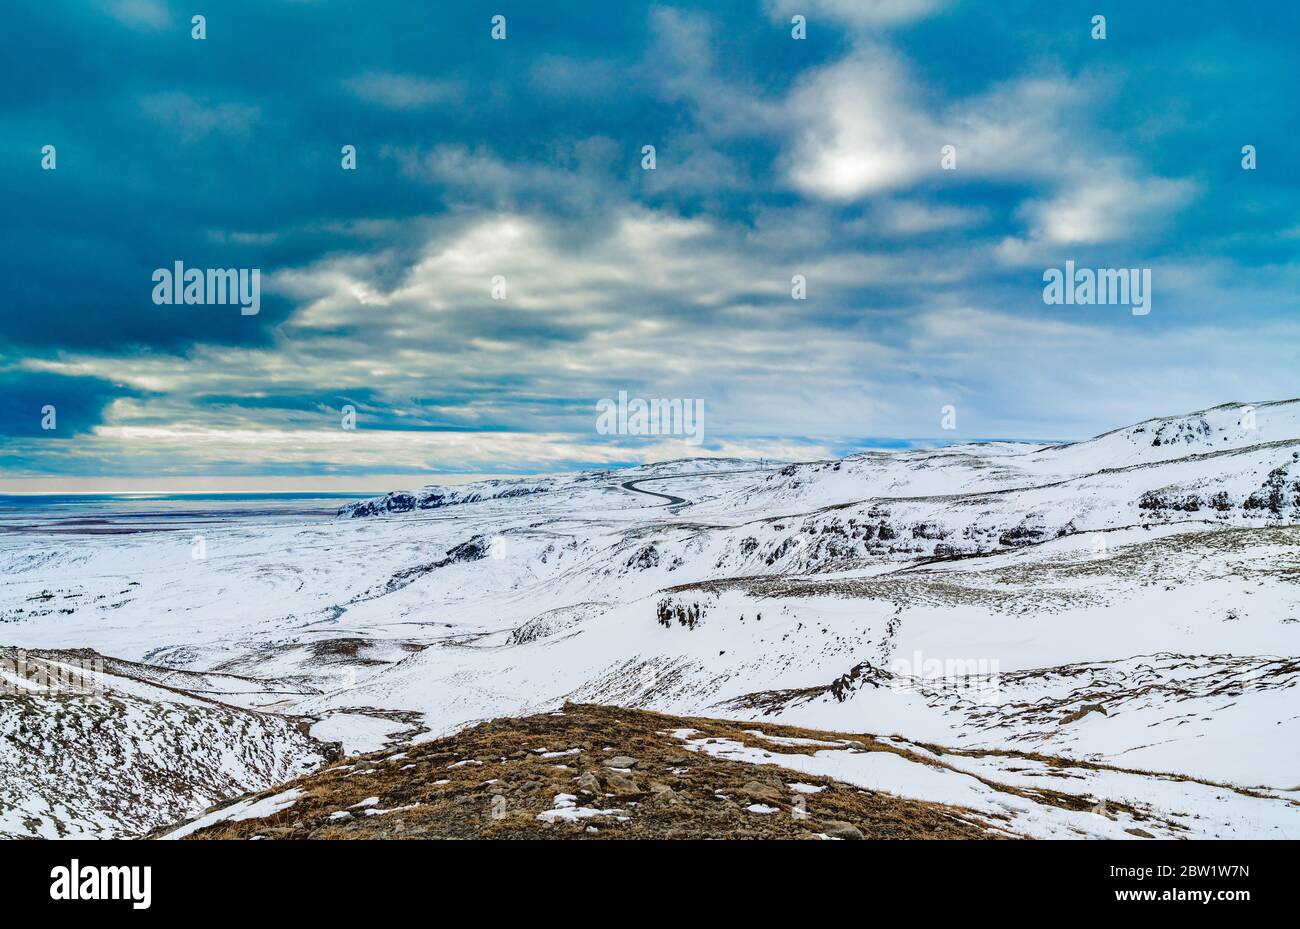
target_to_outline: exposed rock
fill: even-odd
[[[618,772],[613,772],[606,779],[606,788],[608,792],[616,796],[630,796],[642,793],[640,786],[631,776]]]
[[[865,836],[859,828],[847,822],[836,820],[829,820],[824,823],[822,832],[833,838],[845,840],[864,840]]]
[[[769,784],[752,781],[747,783],[736,792],[741,795],[755,801],[775,805],[786,799],[785,794],[779,789]]]

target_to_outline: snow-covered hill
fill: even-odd
[[[278,715],[245,710],[235,704],[264,693],[256,682],[220,675],[191,675],[142,667],[136,675],[131,664],[86,652],[26,652],[0,647],[0,837],[95,838],[136,834],[190,815],[232,794],[261,789],[320,766],[329,756],[328,747],[307,736],[294,721]],[[216,699],[213,686],[234,697],[229,704]]]
[[[339,511],[339,516],[360,517],[434,509],[547,492],[554,486],[554,482],[547,480],[491,480],[455,486],[430,485],[413,492],[397,491],[375,498],[345,505]]]
[[[1141,423],[1072,445],[997,443],[865,453],[838,460],[788,464],[712,459],[398,492],[342,508],[338,520],[233,520],[203,527],[207,558],[193,559],[189,532],[0,535],[0,642],[27,649],[92,649],[115,658],[110,673],[148,691],[121,697],[224,715],[292,766],[337,742],[350,752],[448,735],[480,720],[553,711],[567,700],[648,708],[683,715],[772,721],[896,740],[914,754],[946,745],[948,765],[1008,787],[1033,782],[1060,791],[1085,782],[1093,800],[1146,811],[1180,835],[1300,836],[1300,665],[1300,401],[1225,406]],[[130,831],[84,782],[25,778],[45,810],[75,808],[82,832]],[[260,763],[231,776],[214,760],[193,793],[208,800],[258,789],[292,773]],[[913,767],[876,773],[878,787],[915,800],[944,802],[955,780]],[[1014,814],[1028,835],[1115,834],[1033,806]],[[35,815],[0,793],[0,820],[10,833],[45,834],[72,814]],[[71,697],[62,704],[67,724],[41,732],[51,745],[99,718]],[[0,697],[0,725],[13,726],[30,705]],[[1024,759],[1035,753],[1079,766],[1032,772]],[[116,737],[150,756],[151,744],[124,730]],[[15,771],[23,754],[0,756]]]

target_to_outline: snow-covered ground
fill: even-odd
[[[122,535],[26,532],[0,534],[0,644],[23,649],[91,649],[118,660],[106,671],[124,704],[229,713],[294,732],[257,735],[261,745],[281,744],[283,772],[321,762],[324,741],[363,751],[420,731],[428,739],[485,718],[547,710],[568,699],[900,737],[910,746],[948,746],[947,768],[919,771],[882,758],[845,767],[868,787],[977,807],[980,780],[1023,783],[1154,810],[1162,823],[1201,817],[1191,835],[1300,836],[1300,477],[1300,402],[1287,401],[1152,420],[1073,445],[985,444],[857,455],[842,460],[785,465],[711,460],[402,492],[347,507],[335,521],[254,517]],[[93,828],[94,795],[68,814],[70,782],[53,768],[45,778],[28,773],[21,796],[0,791],[0,834],[57,834],[56,820],[96,835],[127,829],[106,813]],[[1110,835],[1118,830],[1054,807],[1011,815],[1027,835]],[[43,696],[16,696],[18,681],[0,694],[0,726],[15,732]],[[29,763],[33,742],[0,742],[0,777]],[[221,786],[231,793],[268,787],[266,764]],[[1087,766],[1067,770],[1024,760],[1027,753],[1069,758]],[[59,697],[65,721],[90,713],[67,696]]]

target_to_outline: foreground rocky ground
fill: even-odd
[[[486,722],[450,737],[412,747],[350,758],[338,765],[213,810],[188,825],[153,833],[153,837],[209,839],[508,838],[745,838],[793,839],[978,838],[1005,834],[985,817],[960,807],[907,799],[792,770],[779,763],[835,743],[850,752],[903,751],[868,737],[844,738],[787,727],[679,717],[623,708],[569,704],[558,712]],[[766,754],[770,763],[757,764],[717,757],[698,745],[744,744]]]

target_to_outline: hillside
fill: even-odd
[[[1188,833],[1177,813],[1167,819],[1126,803],[1107,806],[1087,792],[1058,789],[1055,781],[1015,784],[996,781],[979,769],[981,757],[890,738],[672,716],[620,708],[566,704],[561,709],[529,717],[494,720],[435,741],[348,759],[323,770],[212,810],[185,825],[155,832],[154,838],[214,839],[503,838],[641,838],[896,839],[1011,838],[1042,834],[1130,837],[1180,836]],[[945,783],[948,802],[906,800],[880,785],[909,780]],[[1062,782],[1099,770],[1041,756],[1012,756],[1019,766],[1058,771]],[[1210,785],[1186,784],[1190,796]]]
[[[172,687],[129,673],[129,666],[86,651],[24,653],[0,647],[0,837],[91,838],[132,835],[195,812],[233,794],[260,789],[322,765],[335,749],[312,739],[292,720],[199,696],[198,680],[171,673]],[[254,682],[231,678],[226,686],[246,699],[256,691]],[[217,680],[207,675],[202,682],[209,687]]]
[[[0,635],[11,647],[55,661],[95,649],[109,703],[9,689],[0,698],[0,772],[17,788],[0,792],[0,829],[12,835],[132,834],[178,820],[216,802],[289,783],[333,754],[413,752],[490,720],[545,720],[568,702],[708,719],[886,736],[920,756],[942,745],[949,764],[1006,787],[1039,786],[1145,812],[1152,835],[1299,837],[1300,733],[1300,403],[1225,406],[1147,421],[1071,445],[996,443],[882,452],[797,464],[709,459],[396,493],[344,507],[338,519],[239,518],[115,536],[73,531],[0,535]],[[785,764],[918,803],[952,803],[987,815],[1007,800],[919,764],[888,772],[828,771],[796,756]],[[1114,834],[1035,804],[1011,815],[1017,835]],[[168,786],[153,807],[135,802],[154,775],[127,776],[103,792],[119,743]],[[46,772],[41,759],[67,742],[87,757],[75,770]],[[192,725],[205,734],[193,750],[174,754]],[[204,533],[206,558],[191,557],[192,533]]]

